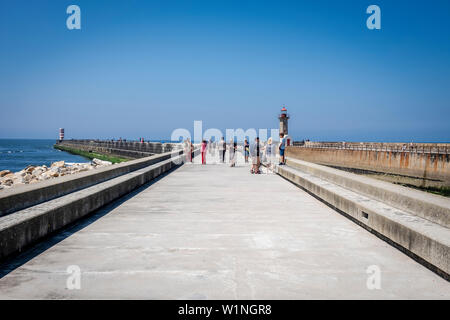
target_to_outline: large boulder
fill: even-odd
[[[92,163],[96,165],[103,166],[111,165],[112,163],[113,162],[101,160],[96,158],[95,157],[92,161]]]
[[[27,184],[28,183],[33,179],[33,176],[30,174],[28,174],[24,176],[23,179],[23,183]]]
[[[59,168],[63,168],[65,165],[65,161],[57,161],[59,162],[55,162],[51,164],[52,169],[53,168],[55,167]]]
[[[39,178],[41,180],[47,180],[51,178],[52,171],[47,171],[43,173]]]
[[[0,171],[0,177],[3,177],[7,175],[13,173],[9,170],[2,170],[4,171]]]
[[[27,174],[31,174],[35,168],[36,167],[29,165],[31,166],[26,166],[28,167],[24,169]]]
[[[44,171],[42,168],[38,167],[36,168],[32,171],[32,175],[35,177],[39,177]]]
[[[2,184],[6,186],[12,186],[14,183],[13,179],[8,178],[8,179],[3,180],[3,183]]]
[[[61,171],[61,167],[55,167],[57,166],[53,167],[50,169],[50,172],[54,172],[59,173]]]
[[[50,177],[54,178],[59,177],[59,173],[58,172],[54,172],[53,170],[51,171],[50,172]]]
[[[9,179],[13,179],[15,175],[15,174],[11,172],[12,173],[9,173],[3,176],[4,179],[11,178]]]
[[[22,177],[26,175],[28,173],[24,170],[22,170],[18,172],[15,174]]]

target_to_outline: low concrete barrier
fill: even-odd
[[[289,146],[286,150],[287,157],[324,165],[354,169],[366,170],[370,172],[387,173],[402,176],[415,178],[417,186],[450,186],[450,153],[416,152],[411,150],[393,149],[381,150],[383,149],[345,149],[318,147],[293,147]],[[439,151],[438,146],[435,151]]]
[[[182,150],[169,152],[126,162],[95,170],[57,178],[37,183],[38,184],[18,186],[7,190],[3,190],[0,195],[0,217],[14,212],[70,193],[119,176],[171,158],[172,154],[177,155],[182,154]]]
[[[287,158],[286,163],[290,166],[337,184],[351,190],[365,195],[391,205],[397,208],[429,220],[433,222],[444,226],[450,229],[450,199],[440,196],[378,180],[320,165],[296,159]]]
[[[347,174],[347,180],[352,180],[353,174],[346,172],[341,175],[332,176],[328,169],[340,171],[315,164],[303,162],[298,167],[285,166],[278,166],[276,170],[278,174],[294,183],[380,237],[398,248],[441,276],[448,280],[450,279],[450,228],[421,217],[423,213],[415,215],[396,206],[390,205],[378,198],[371,197],[355,191],[360,183],[356,182],[354,187],[348,187],[352,182],[343,183]],[[427,207],[429,203],[423,205],[415,208],[420,211],[422,207]]]
[[[125,195],[171,169],[179,165],[173,160],[180,160],[183,155],[178,155],[172,159],[165,159],[162,154],[158,159],[162,161],[97,184],[83,189],[8,215],[0,218],[0,260],[18,252],[54,232],[93,212],[103,206]],[[148,163],[149,159],[146,160],[141,163]],[[194,154],[199,154],[197,149]]]

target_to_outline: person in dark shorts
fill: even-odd
[[[237,143],[235,142],[234,141],[231,148],[230,146],[230,167],[234,167],[236,166],[237,150]]]
[[[259,137],[258,136],[255,140],[255,142],[252,146],[251,150],[252,162],[252,166],[251,173],[259,174],[261,173],[260,168],[260,163],[261,149]]]
[[[250,147],[247,139],[245,139],[244,145],[244,149],[245,163],[248,163],[248,159],[250,150],[249,151]]]
[[[282,133],[280,133],[280,143],[279,147],[280,159],[279,165],[285,165],[285,147],[286,143],[285,141],[284,134]]]

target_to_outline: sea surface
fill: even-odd
[[[0,139],[0,170],[9,170],[15,172],[19,171],[25,168],[29,165],[45,165],[49,166],[53,162],[59,161],[63,160],[67,162],[80,163],[90,162],[90,160],[80,156],[54,149],[55,140],[11,139]]]

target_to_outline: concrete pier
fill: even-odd
[[[0,267],[0,299],[60,299],[336,299],[450,299],[450,284],[445,280],[294,185],[275,174],[252,175],[240,155],[237,168],[231,168],[226,164],[186,164],[153,183],[102,209],[89,218],[39,244]],[[79,266],[81,273],[81,289],[67,290],[67,268],[72,265]],[[367,286],[369,266],[377,266],[380,271],[381,289],[370,290]]]

